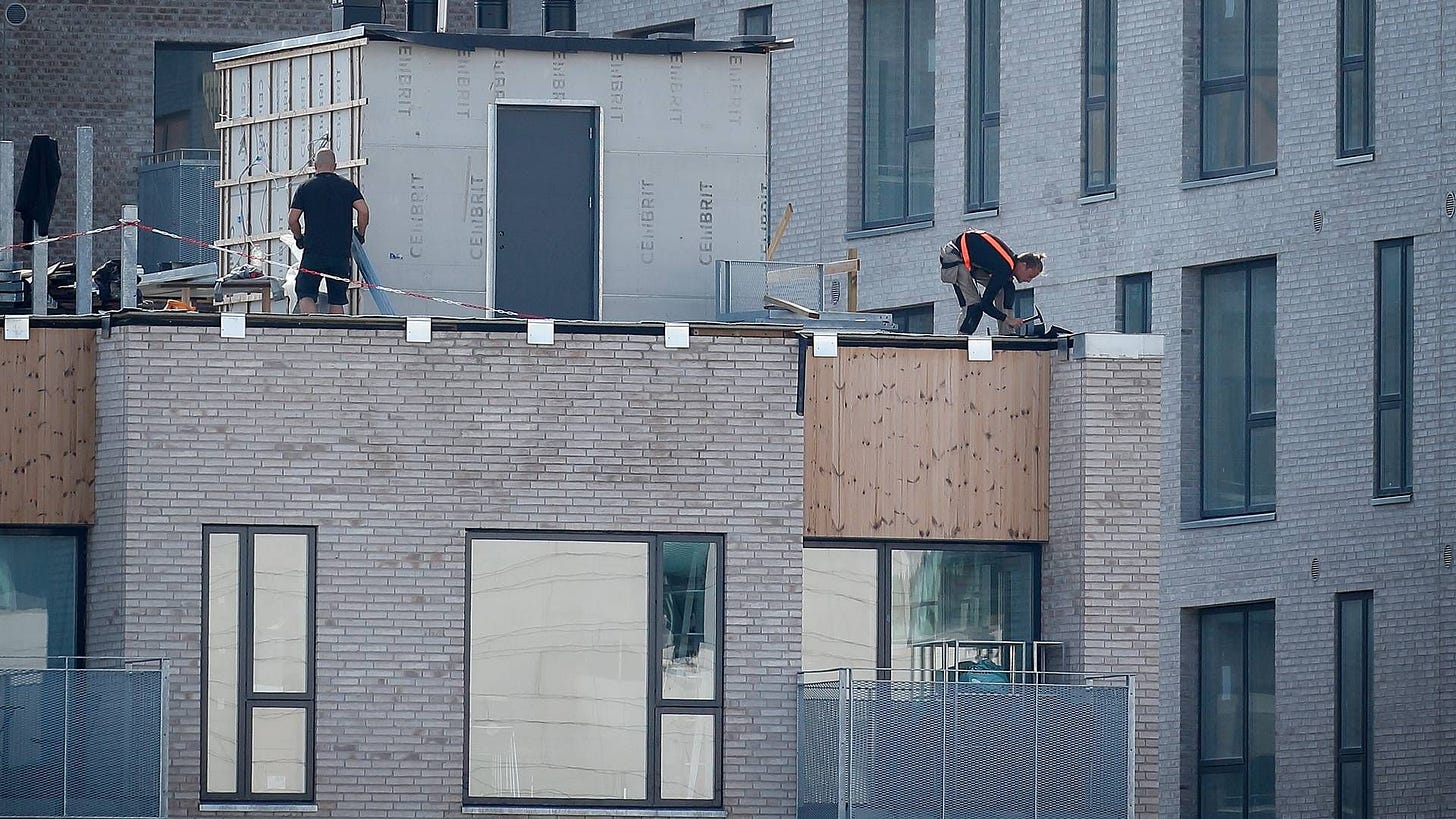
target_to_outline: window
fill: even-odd
[[[656,34],[685,35],[690,38],[695,37],[695,20],[689,19],[670,23],[637,29],[618,32],[616,36],[631,38],[644,39]]]
[[[68,658],[80,654],[80,585],[81,535],[65,530],[20,529],[0,528],[0,655],[12,666],[30,664],[19,658],[29,658],[37,668],[47,666],[46,658]]]
[[[214,126],[220,115],[220,96],[218,75],[212,69],[212,52],[235,47],[223,44],[182,44],[158,43],[155,48],[154,95],[154,152],[159,153],[187,148],[218,149],[219,143]]]
[[[967,194],[966,211],[973,212],[997,208],[999,200],[999,86],[1000,0],[968,0],[968,53]]]
[[[1015,291],[1012,315],[1020,319],[1030,319],[1035,317],[1037,310],[1035,300],[1035,288],[1020,288]]]
[[[1116,0],[1085,0],[1084,15],[1084,69],[1083,192],[1088,195],[1112,192],[1115,188],[1115,86],[1116,64]]]
[[[543,30],[548,33],[554,31],[576,31],[576,7],[575,0],[543,0]]]
[[[311,801],[313,789],[315,531],[309,528],[221,527],[205,528],[204,682],[206,691],[204,715],[204,798],[245,801]]]
[[[437,25],[438,9],[436,0],[407,0],[406,11],[406,31],[435,32]]]
[[[1117,320],[1119,332],[1138,334],[1151,332],[1151,273],[1143,273],[1117,277]]]
[[[933,304],[918,305],[886,309],[872,312],[887,313],[891,316],[895,331],[903,333],[932,334],[934,330],[933,325]]]
[[[740,23],[740,34],[745,35],[767,36],[772,34],[772,5],[767,5],[742,9]]]
[[[1273,603],[1209,609],[1200,612],[1198,699],[1198,817],[1204,819],[1275,819],[1275,677],[1274,673],[1275,625]]]
[[[476,0],[475,6],[476,16],[476,27],[480,29],[509,30],[509,5],[508,0]]]
[[[1337,602],[1337,737],[1336,790],[1338,819],[1366,819],[1373,815],[1371,808],[1372,767],[1370,758],[1372,731],[1371,709],[1372,651],[1371,612],[1374,595],[1369,591],[1337,595]]]
[[[1343,157],[1373,153],[1372,113],[1373,103],[1370,65],[1374,28],[1374,0],[1340,0],[1339,35],[1340,39],[1338,76],[1339,88],[1339,155]]]
[[[1000,641],[1030,643],[1038,638],[1039,556],[1035,547],[956,546],[922,550],[911,544],[805,544],[802,669],[875,668],[942,670],[975,661],[974,652]],[[1026,656],[1007,656],[996,646],[1003,663],[1020,666]]]
[[[1411,443],[1412,296],[1412,240],[1404,239],[1378,243],[1376,247],[1377,259],[1376,313],[1375,492],[1378,497],[1409,494],[1412,490]]]
[[[1275,505],[1275,430],[1276,406],[1275,345],[1275,265],[1272,259],[1205,269],[1202,278],[1202,322],[1201,409],[1202,433],[1201,486],[1203,518],[1271,511]]]
[[[719,770],[722,718],[722,540],[710,537],[653,535],[617,536],[478,533],[470,537],[468,802],[500,804],[711,805],[720,803]]]
[[[864,161],[863,172],[864,198],[863,221],[866,229],[931,219],[933,213],[934,93],[934,0],[866,0],[863,118]]]
[[[1230,175],[1274,167],[1276,158],[1277,122],[1277,0],[1202,0],[1201,147],[1201,171],[1204,178]]]

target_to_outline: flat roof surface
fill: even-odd
[[[669,38],[637,38],[506,34],[498,33],[445,33],[405,31],[389,26],[362,24],[348,29],[258,44],[214,53],[213,62],[219,64],[235,60],[354,39],[402,42],[457,51],[473,51],[477,49],[494,49],[555,52],[595,52],[651,54],[674,54],[696,52],[764,53],[793,47],[793,40],[747,41],[722,41]]]

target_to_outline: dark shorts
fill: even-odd
[[[345,257],[317,256],[305,252],[295,282],[295,293],[297,298],[317,301],[321,282],[326,282],[329,305],[348,305],[348,286],[351,276],[350,259]],[[332,277],[327,279],[305,270],[314,271]]]

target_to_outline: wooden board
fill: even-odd
[[[84,525],[94,522],[95,428],[95,330],[31,328],[28,341],[0,341],[0,434],[5,438],[0,450],[0,524],[39,525]]]
[[[1047,539],[1050,353],[999,350],[991,362],[970,362],[964,349],[841,347],[837,358],[808,358],[805,371],[805,537],[1042,541]]]

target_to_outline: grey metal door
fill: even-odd
[[[496,163],[497,173],[496,208],[495,307],[533,316],[563,319],[590,319],[597,317],[596,153],[594,109],[544,106],[502,106],[498,107]]]

